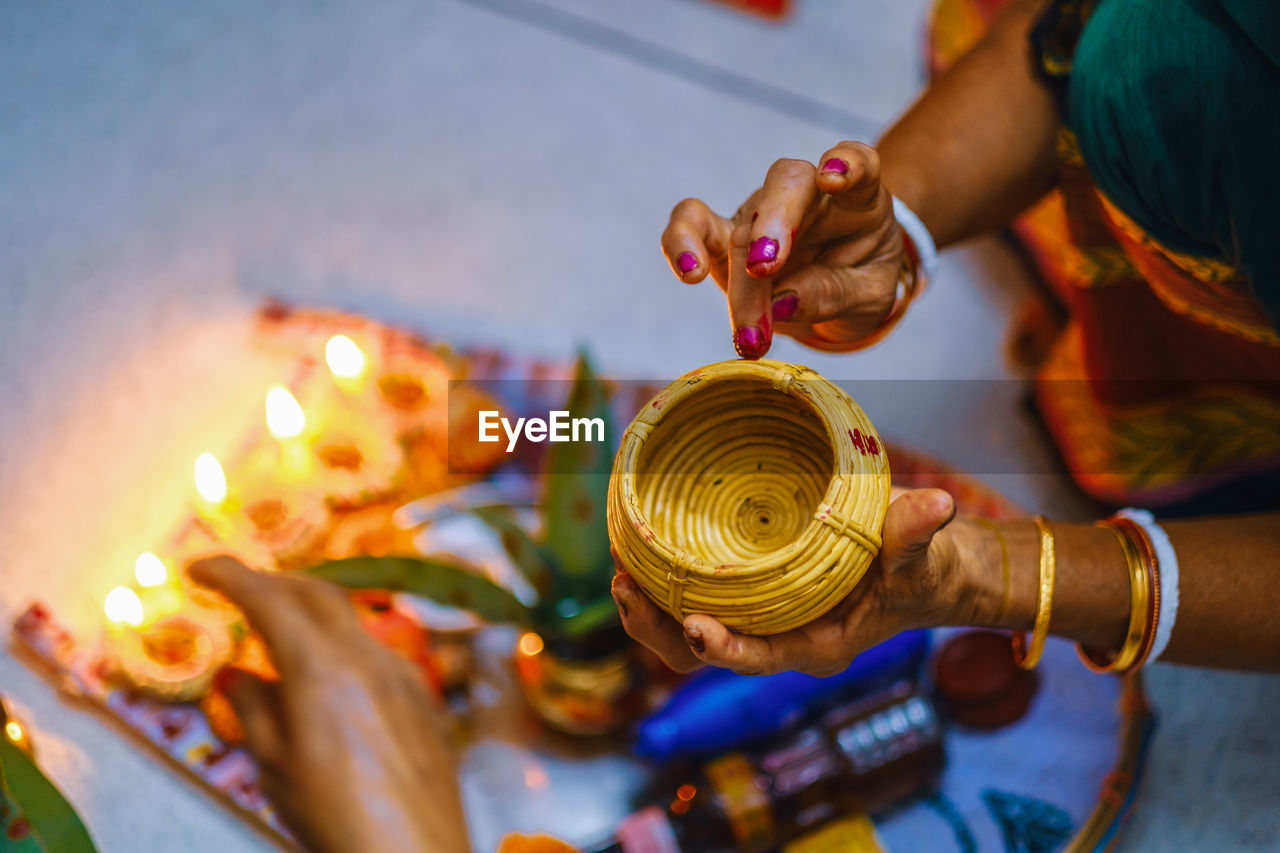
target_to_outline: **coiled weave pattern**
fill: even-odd
[[[652,599],[678,619],[692,613],[709,613],[734,630],[758,636],[797,628],[824,614],[853,589],[881,548],[881,526],[889,503],[890,470],[879,436],[860,408],[848,395],[810,369],[770,360],[722,362],[694,370],[667,386],[637,415],[622,437],[609,486],[608,531],[619,561]]]

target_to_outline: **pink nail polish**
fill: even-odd
[[[787,322],[794,316],[798,308],[798,295],[794,293],[790,293],[779,297],[773,301],[771,308],[772,318],[781,322]]]
[[[848,163],[842,159],[833,157],[825,161],[821,168],[822,173],[840,174],[842,175],[847,173],[849,168]]]
[[[750,246],[747,261],[748,267],[771,262],[777,259],[779,248],[778,241],[765,235],[756,239]]]
[[[752,360],[760,359],[767,351],[764,334],[760,328],[753,326],[746,326],[737,330],[735,337],[735,349],[741,357]]]
[[[697,268],[699,263],[697,257],[692,253],[687,251],[680,254],[677,259],[677,267],[682,275],[687,274]]]

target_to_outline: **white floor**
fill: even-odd
[[[183,498],[190,461],[200,449],[226,447],[270,375],[270,365],[235,356],[250,312],[266,296],[357,310],[460,341],[486,341],[560,357],[582,342],[614,374],[663,379],[733,354],[722,298],[711,284],[692,290],[672,280],[657,246],[670,206],[690,194],[732,210],[777,156],[815,157],[841,137],[872,140],[920,91],[924,0],[798,0],[794,18],[776,26],[698,0],[390,0],[380,3],[238,3],[11,4],[0,30],[0,623],[37,597],[86,620],[131,557],[163,534]],[[0,651],[0,687],[35,730],[43,763],[82,811],[103,851],[266,849],[261,840],[92,718],[63,704],[45,683]],[[1214,765],[1220,791],[1277,791],[1273,752],[1262,754],[1263,710],[1280,698],[1275,681],[1164,670],[1156,670],[1157,700],[1168,694],[1168,748],[1161,743],[1130,842],[1191,835],[1203,849],[1264,845],[1277,836],[1276,822],[1229,795],[1206,796],[1178,757],[1201,728],[1214,731],[1198,760]],[[1029,282],[1016,253],[993,238],[947,254],[940,281],[885,344],[870,353],[837,359],[780,343],[774,353],[844,379],[1009,380],[1000,352],[1006,317]],[[1019,403],[1016,381],[941,382],[910,411],[885,410],[883,431],[982,473],[1027,506],[1079,518],[1088,508],[1061,479]]]

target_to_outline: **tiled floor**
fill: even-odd
[[[229,413],[248,410],[267,369],[229,356],[247,314],[264,295],[355,309],[461,340],[484,340],[558,356],[585,342],[609,372],[664,378],[732,355],[722,298],[711,285],[689,290],[673,281],[657,248],[671,204],[691,193],[732,210],[776,156],[815,157],[840,137],[872,139],[920,90],[923,0],[799,0],[792,21],[771,25],[698,0],[389,0],[383,3],[27,4],[7,11],[0,33],[0,481],[0,614],[6,622],[25,601],[42,595],[82,614],[93,610],[112,567],[163,533],[195,452],[227,442]],[[86,815],[104,851],[267,849],[255,836],[136,753],[92,718],[64,707],[41,681],[0,652],[0,683],[37,730],[44,762]],[[1029,282],[1015,254],[995,239],[949,253],[939,282],[885,345],[854,358],[825,357],[782,343],[775,353],[846,379],[1007,380],[1000,349],[1005,319]],[[1088,509],[1055,472],[1031,422],[1019,413],[1016,381],[939,384],[915,406],[872,412],[885,432],[984,473],[1026,505],[1077,516]],[[1276,697],[1276,691],[1250,681],[1239,695]],[[1190,675],[1161,675],[1189,697]],[[1176,790],[1162,801],[1182,809]]]

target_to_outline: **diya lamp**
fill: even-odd
[[[404,452],[383,424],[372,422],[362,413],[344,407],[334,412],[316,435],[312,443],[316,464],[315,486],[323,492],[325,501],[332,509],[344,511],[355,510],[388,497],[392,494],[395,481],[404,461]]]
[[[265,402],[265,411],[268,430],[278,443],[280,471],[285,480],[304,480],[310,472],[310,457],[304,432],[307,427],[307,417],[300,404],[291,392],[282,385],[276,385],[269,390]]]
[[[217,670],[232,659],[234,645],[227,623],[203,608],[191,607],[168,613],[161,610],[149,612],[141,595],[131,587],[121,586],[113,589],[107,594],[104,604],[108,625],[105,649],[109,668],[116,675],[138,689],[170,702],[193,701],[207,693]]]
[[[294,568],[322,560],[325,545],[329,535],[329,514],[324,505],[312,497],[278,486],[266,488],[255,500],[244,504],[241,519],[247,523],[250,540],[246,548],[246,553],[265,557],[279,569]]]
[[[355,395],[363,391],[369,370],[369,361],[360,347],[348,335],[338,334],[329,338],[325,347],[325,360],[336,385],[345,393]]]
[[[240,488],[234,495],[230,490],[228,478],[219,460],[212,453],[204,452],[197,457],[193,470],[196,495],[193,502],[195,516],[207,524],[217,538],[228,539],[234,534],[230,520],[238,508]]]
[[[135,561],[134,574],[138,589],[136,593],[143,605],[144,611],[154,617],[173,614],[183,607],[183,595],[178,585],[176,576],[158,556],[150,552],[142,552]]]

